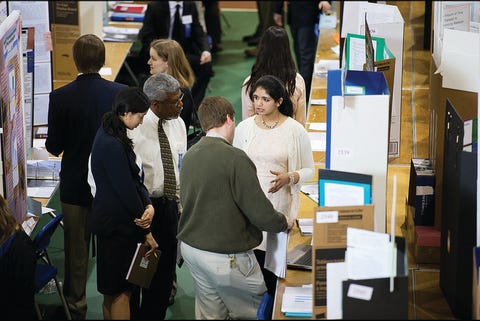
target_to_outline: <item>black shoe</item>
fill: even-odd
[[[245,42],[251,41],[253,39],[258,38],[258,36],[254,34],[250,35],[247,35],[242,38],[242,41]]]
[[[260,40],[260,39],[258,36],[257,38],[253,38],[247,42],[248,46],[257,46]]]
[[[246,57],[256,57],[257,55],[257,48],[252,48],[250,49],[246,49],[244,52]]]
[[[223,49],[220,45],[216,44],[218,45],[213,45],[211,49],[212,54],[213,53],[223,51]]]

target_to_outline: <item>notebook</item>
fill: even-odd
[[[287,268],[296,269],[308,270],[312,270],[312,245],[308,244],[299,244],[294,248],[287,253]]]

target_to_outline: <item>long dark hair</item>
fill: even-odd
[[[293,117],[293,104],[289,96],[286,91],[285,87],[282,83],[280,79],[272,75],[266,75],[259,78],[251,88],[249,94],[250,99],[253,101],[253,95],[255,91],[258,87],[262,87],[270,97],[271,97],[277,102],[281,97],[283,100],[278,109],[280,113],[289,117]]]
[[[144,113],[149,110],[150,101],[141,89],[137,87],[129,87],[119,91],[116,96],[113,104],[112,111],[105,113],[102,120],[102,125],[105,131],[116,138],[128,149],[132,149],[133,145],[132,141],[127,135],[126,127],[124,123],[120,118],[120,116],[128,112],[135,113]]]
[[[273,75],[280,79],[286,88],[289,96],[293,96],[296,86],[296,78],[297,70],[291,53],[288,35],[284,28],[276,26],[270,26],[264,33],[259,43],[256,60],[251,70],[250,79],[244,84],[247,93],[261,76],[268,75]]]

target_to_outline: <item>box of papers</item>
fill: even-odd
[[[313,245],[317,248],[346,248],[346,232],[348,227],[352,227],[369,230],[373,230],[374,226],[373,221],[373,215],[374,207],[373,203],[368,205],[327,207],[328,206],[316,207],[314,210],[314,230]]]
[[[415,225],[426,226],[433,226],[434,224],[435,210],[434,212],[435,198],[434,192],[435,184],[435,176],[432,163],[429,159],[417,158],[411,158],[410,175],[408,199],[408,204],[416,209],[414,219]]]
[[[135,252],[129,269],[127,273],[126,279],[131,283],[139,286],[143,288],[149,288],[151,281],[157,270],[157,267],[161,251],[157,250],[147,258],[145,256],[146,252],[150,249],[145,245],[141,243],[138,243],[137,248]]]
[[[347,227],[354,227],[369,230],[373,230],[374,226],[373,221],[374,204],[369,205],[328,207],[324,206],[315,208],[313,216],[314,223],[313,244],[313,271],[312,275],[313,293],[313,314],[316,316],[325,313],[327,290],[327,280],[326,267],[328,263],[335,262],[343,262],[345,257],[345,251],[347,244]]]

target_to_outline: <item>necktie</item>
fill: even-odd
[[[164,172],[164,195],[170,200],[174,199],[176,194],[176,181],[174,169],[172,156],[169,142],[167,137],[163,128],[162,120],[159,120],[158,125],[158,132],[160,148],[161,156]]]
[[[172,39],[177,40],[175,41],[181,42],[183,39],[183,26],[180,14],[180,5],[178,4],[177,3],[174,17],[174,21],[172,31]]]

